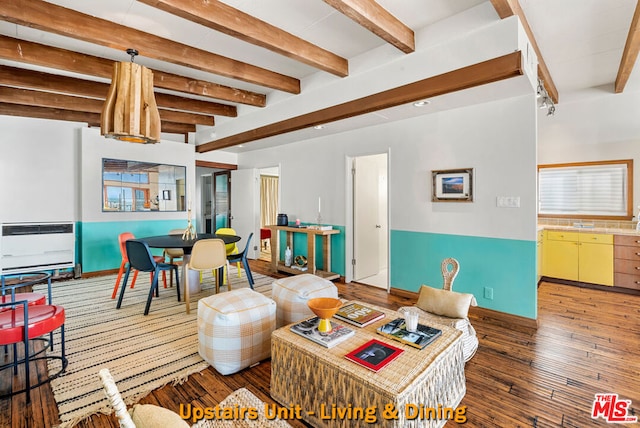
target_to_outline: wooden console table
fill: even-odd
[[[329,280],[337,279],[340,275],[331,271],[331,235],[340,233],[338,229],[326,230],[318,230],[314,229],[272,225],[267,227],[271,229],[271,250],[272,268],[274,272],[280,271],[295,274],[310,273]],[[280,231],[286,231],[286,244],[294,253],[293,240],[293,233],[302,233],[307,234],[307,263],[308,271],[303,271],[285,266],[284,261],[280,260],[280,247],[279,243],[280,237]],[[316,269],[316,248],[315,239],[318,235],[322,236],[322,250],[323,270]]]

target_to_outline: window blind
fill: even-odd
[[[566,167],[547,167],[539,169],[539,214],[564,215],[584,215],[623,216],[627,215],[627,164],[608,164],[606,165],[572,166]]]

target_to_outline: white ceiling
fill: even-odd
[[[558,91],[559,103],[554,117],[546,117],[541,110],[539,138],[552,140],[575,134],[576,138],[589,131],[596,132],[600,141],[640,140],[640,107],[640,72],[635,67],[623,94],[613,94],[613,87],[631,21],[636,5],[636,0],[519,0]],[[133,0],[47,0],[52,3],[183,43],[300,79],[303,92],[306,81],[323,72],[294,60],[212,30]],[[228,4],[349,60],[387,43],[320,0],[223,0]],[[378,3],[415,31],[481,4],[484,0],[377,0]],[[115,60],[128,60],[127,53],[85,42],[0,21],[0,34]],[[135,61],[154,69],[267,94],[267,110],[271,101],[284,95],[267,88],[140,56]],[[332,127],[334,132],[365,126],[384,120],[395,120],[417,114],[415,110],[404,106],[392,110],[379,112],[342,121]],[[295,134],[269,138],[268,142],[249,143],[242,148],[233,147],[229,151],[251,150],[313,136],[308,129]],[[197,143],[204,143],[216,131],[213,127],[209,129],[199,128]],[[37,67],[0,60],[0,64],[32,69],[44,70]],[[238,115],[248,114],[257,107],[238,106]],[[73,75],[52,69],[46,71],[56,74]],[[233,118],[216,118],[218,124]],[[427,114],[438,109],[425,108]]]

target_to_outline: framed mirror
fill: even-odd
[[[186,211],[186,167],[182,166],[125,160],[102,158],[103,212],[181,211]]]

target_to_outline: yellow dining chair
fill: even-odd
[[[203,239],[196,242],[193,247],[190,258],[185,267],[186,271],[186,283],[184,289],[184,298],[186,305],[186,313],[190,314],[189,279],[188,269],[196,270],[201,272],[207,270],[216,270],[215,280],[216,288],[216,295],[219,291],[220,284],[223,282],[224,269],[228,264],[224,242],[220,239]],[[228,289],[231,290],[231,284],[228,280]]]
[[[226,250],[226,254],[227,256],[235,254],[239,254],[238,248],[235,243],[225,244]],[[215,233],[217,235],[236,235],[236,231],[231,228],[218,228]],[[238,262],[236,264],[237,268],[237,272],[239,279],[241,276],[240,267],[242,263]]]

